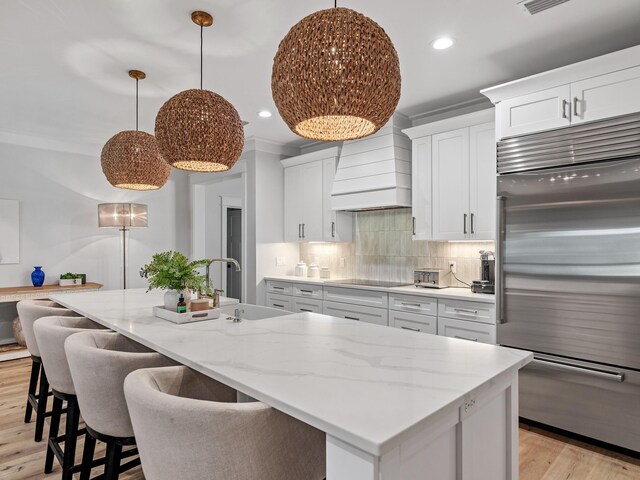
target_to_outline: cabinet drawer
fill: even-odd
[[[389,325],[397,328],[433,334],[437,334],[437,317],[433,316],[423,315],[394,311],[389,311]]]
[[[496,338],[496,326],[482,323],[438,317],[438,335],[490,344],[495,344]]]
[[[309,298],[302,298],[292,297],[292,311],[297,312],[304,312],[323,313],[323,301],[321,300]]]
[[[266,298],[268,307],[276,308],[285,310],[289,311],[293,311],[292,301],[292,297],[274,294],[267,294]]]
[[[322,300],[323,296],[323,289],[322,285],[317,285],[301,283],[294,283],[292,286],[292,295],[302,297],[309,298],[313,298],[317,299]]]
[[[328,301],[345,303],[382,308],[386,309],[388,306],[388,296],[386,292],[359,289],[325,286],[324,289],[324,300]]]
[[[388,326],[388,310],[379,308],[357,305],[329,302],[325,300],[323,311],[324,314],[336,317],[343,318]]]
[[[438,303],[438,316],[455,319],[466,320],[491,324],[495,324],[495,305],[493,304],[460,300],[440,299]]]
[[[437,299],[423,296],[400,295],[393,293],[389,293],[389,309],[392,310],[403,311],[413,313],[429,315],[437,315],[438,312],[437,307]]]
[[[267,283],[267,293],[273,293],[281,295],[293,295],[293,285],[287,282],[273,281],[269,280]]]

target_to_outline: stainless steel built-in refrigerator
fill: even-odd
[[[497,292],[498,344],[535,351],[535,360],[520,373],[520,416],[640,452],[640,118],[638,114],[498,141],[498,187]]]

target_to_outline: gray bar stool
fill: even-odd
[[[230,388],[184,366],[136,370],[125,379],[125,395],[136,437],[145,478],[152,480],[321,480],[325,478],[325,433],[259,402],[235,403],[235,392]]]
[[[34,441],[38,442],[42,440],[44,427],[45,417],[50,416],[51,412],[46,411],[49,388],[47,377],[41,359],[40,352],[33,328],[34,322],[39,318],[47,316],[75,316],[76,313],[49,300],[23,300],[17,303],[18,314],[25,338],[26,344],[32,360],[32,365],[25,412],[25,423],[30,423],[33,409],[36,413],[36,421]]]
[[[53,467],[54,455],[62,466],[62,480],[72,480],[74,472],[79,471],[79,465],[74,467],[77,438],[86,432],[78,429],[80,413],[73,383],[64,348],[64,343],[67,337],[79,332],[105,328],[84,317],[57,316],[39,318],[34,325],[34,332],[40,351],[43,365],[47,373],[47,378],[53,394],[53,408],[51,417],[44,473],[52,473]],[[63,403],[67,403],[66,418],[66,426],[64,435],[58,435]],[[63,442],[64,450],[60,447]]]
[[[81,332],[66,338],[65,349],[78,401],[87,430],[84,447],[80,480],[88,480],[95,465],[94,454],[96,440],[106,443],[107,449],[105,463],[104,480],[117,480],[120,473],[140,464],[139,458],[135,458],[122,465],[122,460],[137,454],[136,447],[123,452],[124,446],[135,446],[136,443],[124,395],[123,386],[125,377],[136,369],[174,365],[171,360],[119,334],[110,332]]]

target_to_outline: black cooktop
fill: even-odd
[[[405,283],[385,281],[381,281],[361,279],[345,279],[341,280],[334,280],[329,283],[337,284],[378,287],[387,288],[403,286],[410,285]]]

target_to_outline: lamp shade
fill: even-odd
[[[142,131],[129,130],[120,132],[109,139],[102,149],[101,158],[101,164],[103,172],[107,179],[114,187],[133,190],[153,190],[161,188],[167,181],[170,175],[171,167],[161,156],[154,136]]]
[[[165,160],[173,167],[184,170],[198,172],[217,172],[229,170],[240,157],[244,144],[244,131],[242,122],[236,109],[223,97],[209,90],[191,89],[177,94],[168,100],[160,109],[156,117],[155,134],[160,151]]]
[[[148,227],[148,206],[144,204],[128,203],[104,203],[98,205],[98,219],[99,227],[104,228],[118,228],[122,229],[142,227]]]
[[[272,73],[272,96],[281,116],[293,132],[303,137],[324,141],[337,141],[357,139],[373,134],[385,124],[394,112],[400,97],[401,79],[398,55],[389,37],[379,25],[368,17],[348,8],[332,8],[311,14],[292,27],[280,44],[274,59]]]

